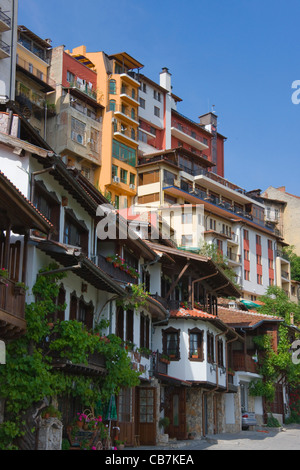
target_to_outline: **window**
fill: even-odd
[[[82,144],[80,145],[85,145],[85,138],[86,130],[85,132],[86,127],[84,123],[72,117],[71,126],[71,139],[77,143]]]
[[[70,83],[74,83],[75,81],[75,76],[72,72],[68,71],[67,72],[67,81]]]
[[[209,226],[210,230],[214,230],[215,232],[216,228],[216,220],[210,218],[209,221]]]
[[[202,331],[197,328],[193,328],[195,329],[189,330],[189,356],[190,360],[195,360],[202,361],[204,360],[203,341],[203,331]]]
[[[123,340],[124,338],[124,311],[122,307],[118,307],[116,313],[116,336],[117,336]]]
[[[115,208],[118,209],[119,209],[120,203],[120,197],[117,195],[115,195]]]
[[[127,172],[128,174],[127,170],[126,170],[122,168],[121,167],[120,174],[121,182],[125,184],[127,184]]]
[[[55,231],[52,235],[52,240],[59,241],[60,215],[60,202],[54,192],[48,192],[46,187],[42,181],[36,181],[34,187],[34,204],[37,209],[54,225]]]
[[[153,95],[154,99],[155,99],[160,102],[161,100],[161,95],[159,91],[158,93],[155,89],[153,92]]]
[[[262,285],[263,281],[262,283],[262,275],[261,274],[257,274],[257,283],[261,285]]]
[[[136,150],[118,142],[114,140],[113,141],[113,158],[115,158],[121,161],[123,161],[134,167],[136,166]]]
[[[245,260],[249,261],[250,257],[249,259],[249,252],[250,254],[249,250],[244,249],[244,260]]]
[[[109,82],[109,94],[116,94],[116,81],[113,79],[112,78]]]
[[[244,230],[244,240],[249,240],[249,231],[248,230]]]
[[[193,214],[191,213],[182,213],[181,216],[182,220],[182,224],[192,224],[193,222]]]
[[[171,327],[166,330],[162,330],[163,338],[163,353],[167,355],[168,355],[171,360],[179,360],[180,358],[179,344],[180,336],[180,330]]]
[[[262,258],[261,255],[256,255],[256,257],[257,265],[261,266],[262,265],[261,260],[262,262]]]
[[[250,279],[250,271],[246,270],[244,270],[244,280],[245,280],[249,281]]]
[[[257,235],[256,236],[256,243],[257,245],[261,245],[261,236]]]
[[[218,355],[218,362],[219,366],[224,367],[224,355],[223,340],[221,339],[219,339],[217,343]]]
[[[268,249],[271,250],[273,249],[273,247],[272,244],[273,246],[272,240],[268,240]]]
[[[70,295],[70,320],[76,320],[83,323],[90,330],[93,326],[93,314],[94,310],[92,302],[88,303],[84,301],[83,297],[78,298],[75,291]]]
[[[72,246],[81,247],[83,252],[88,253],[88,230],[84,222],[78,220],[72,210],[66,209],[65,219],[64,236],[64,243]]]
[[[208,332],[207,335],[207,361],[211,363],[214,363],[214,336],[212,333]]]
[[[140,106],[142,109],[146,109],[145,108],[146,101],[142,98],[141,97],[139,98]]]
[[[109,111],[115,111],[116,107],[116,101],[114,100],[110,100],[109,103]]]
[[[141,90],[145,93],[147,93],[147,87],[145,83],[142,83],[141,86]]]
[[[133,310],[127,310],[126,315],[126,341],[134,342],[133,341],[133,334],[134,318],[134,314]]]
[[[135,185],[135,179],[136,175],[131,173],[130,174],[130,185]]]
[[[112,177],[113,179],[116,175],[117,178],[118,174],[118,166],[114,165],[112,165]]]
[[[149,349],[150,342],[149,338],[150,328],[150,322],[149,317],[147,317],[142,314],[140,317],[140,347],[143,347]]]
[[[154,106],[154,115],[158,117],[160,117],[160,109],[158,107]]]
[[[182,235],[181,240],[181,246],[185,247],[192,246],[193,240],[193,235]]]

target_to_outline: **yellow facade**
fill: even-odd
[[[72,50],[72,55],[85,57],[93,63],[97,72],[97,80],[98,100],[104,106],[102,144],[102,166],[95,174],[95,184],[112,203],[121,208],[128,207],[132,204],[137,193],[137,176],[138,134],[139,82],[129,75],[129,71],[134,68],[139,68],[143,65],[125,53],[108,56],[102,52],[87,52],[85,46],[81,46]]]

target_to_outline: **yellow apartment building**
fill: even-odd
[[[40,135],[45,141],[47,138],[46,131],[48,118],[52,116],[54,112],[54,107],[50,104],[51,95],[55,90],[55,82],[49,78],[49,72],[51,45],[51,41],[42,39],[24,26],[18,26],[18,32],[16,66],[16,83],[15,98],[20,112]]]

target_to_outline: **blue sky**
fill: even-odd
[[[228,137],[225,146],[225,177],[248,190],[285,186],[287,191],[300,196],[299,180],[300,134],[300,106],[292,103],[292,83],[300,78],[300,37],[300,0],[216,0],[212,3],[205,0],[151,0],[116,0],[112,1],[94,0],[19,0],[19,23],[24,25],[43,38],[51,38],[53,47],[64,44],[68,50],[85,43],[89,51],[102,50],[109,54],[126,51],[145,65],[143,73],[158,83],[161,67],[168,67],[172,75],[173,92],[184,100],[178,106],[178,111],[197,122],[199,116],[211,110],[214,104],[219,121],[219,132]]]

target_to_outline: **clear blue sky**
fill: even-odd
[[[43,38],[51,38],[53,47],[64,44],[68,50],[85,43],[89,51],[103,50],[108,54],[126,51],[145,65],[143,73],[158,83],[161,67],[168,67],[172,75],[173,92],[184,100],[178,106],[179,112],[198,122],[198,116],[212,109],[213,104],[219,119],[219,132],[225,135],[228,139],[225,145],[225,177],[248,190],[273,186],[286,186],[288,192],[300,195],[299,183],[300,179],[300,106],[292,103],[292,82],[300,79],[300,0],[292,0],[204,0],[113,0],[19,0],[19,24],[23,24]]]

